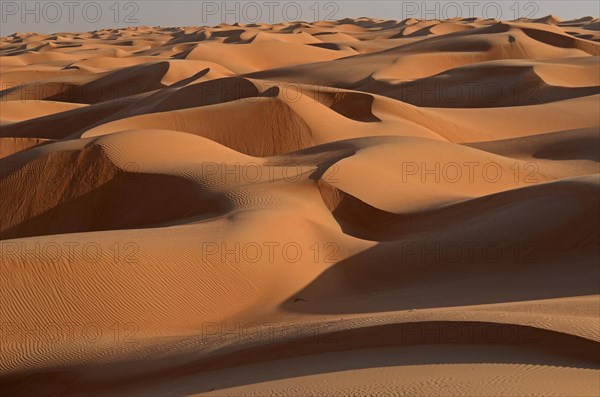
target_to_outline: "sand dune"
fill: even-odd
[[[135,396],[394,395],[433,396],[598,395],[600,360],[599,224],[600,210],[600,39],[597,19],[587,17],[568,21],[552,15],[543,18],[508,21],[472,19],[394,21],[365,18],[334,21],[220,25],[212,27],[142,27],[48,34],[18,33],[0,39],[0,212],[0,339],[0,396]]]

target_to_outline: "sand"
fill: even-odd
[[[519,396],[524,395],[597,396],[600,390],[600,233],[600,37],[597,18],[567,21],[551,16],[534,20],[504,21],[472,19],[387,21],[365,18],[323,22],[168,28],[142,27],[52,34],[18,33],[0,39],[0,167],[0,288],[1,306],[0,395],[5,396],[386,396]]]

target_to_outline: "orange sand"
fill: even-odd
[[[544,395],[597,396],[600,389],[599,211],[600,41],[597,19],[501,22],[493,20],[385,21],[363,18],[336,22],[172,28],[145,27],[47,35],[20,33],[0,38],[1,91],[0,268],[1,325],[0,378],[2,396],[329,396],[333,395],[488,396]]]

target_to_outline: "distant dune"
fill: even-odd
[[[20,33],[0,38],[0,213],[0,285],[1,307],[0,396],[330,396],[334,395],[479,396],[555,395],[596,397],[600,389],[600,41],[599,20],[590,17],[569,21],[550,16],[533,20],[504,21],[472,19],[387,21],[365,18],[325,22],[169,28],[143,27],[52,34]]]

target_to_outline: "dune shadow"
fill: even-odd
[[[59,389],[63,396],[75,396],[83,390],[93,390],[100,395],[120,395],[118,392],[168,383],[171,396],[183,395],[305,376],[352,370],[412,365],[459,364],[491,364],[559,365],[565,367],[599,369],[600,343],[575,336],[533,327],[510,324],[450,321],[433,321],[414,323],[395,323],[351,329],[325,329],[312,334],[282,341],[263,341],[257,346],[245,346],[232,350],[227,348],[210,353],[202,359],[186,360],[174,366],[172,359],[166,358],[154,363],[154,370],[140,370],[135,361],[118,363],[119,371],[115,371],[115,364],[92,366],[95,374],[109,374],[86,379],[83,375],[92,369],[85,366],[73,368],[62,368],[39,373],[32,372],[5,376],[2,380],[4,392],[19,391],[19,395],[26,397],[40,396],[40,390]]]

